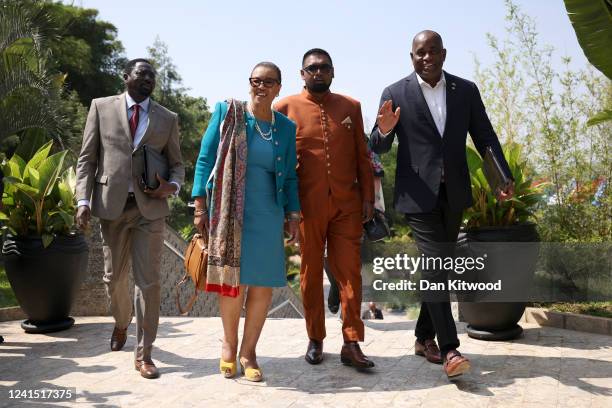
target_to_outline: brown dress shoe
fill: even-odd
[[[446,354],[444,362],[444,370],[449,378],[456,377],[465,373],[469,371],[471,367],[469,360],[461,355],[457,350],[451,350]]]
[[[359,369],[371,368],[376,365],[364,355],[361,350],[357,342],[345,342],[342,348],[340,356],[341,361],[343,364],[352,366]]]
[[[323,343],[324,342],[310,339],[305,357],[305,360],[309,363],[315,365],[321,363],[323,360]]]
[[[135,369],[140,372],[141,376],[148,379],[154,379],[160,376],[159,372],[153,361],[149,360],[145,361],[146,360],[135,360]]]
[[[123,347],[126,341],[127,337],[127,328],[123,329],[120,329],[116,327],[115,326],[111,337],[111,351],[120,351]]]
[[[442,357],[439,349],[434,339],[426,339],[423,344],[415,340],[415,355],[421,356],[425,357],[427,361],[436,364],[442,364]]]

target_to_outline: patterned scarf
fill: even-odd
[[[244,114],[247,103],[231,99],[228,102],[228,111],[222,126],[214,173],[214,180],[210,204],[210,223],[208,247],[209,252],[206,287],[206,291],[217,292],[225,296],[235,297],[239,295],[240,275],[241,244],[246,176],[247,144],[246,128]]]

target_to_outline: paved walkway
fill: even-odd
[[[430,364],[413,354],[415,322],[387,314],[384,321],[367,321],[366,340],[362,349],[378,364],[371,374],[359,373],[339,363],[341,341],[339,320],[333,318],[327,319],[328,337],[325,344],[326,360],[320,366],[310,366],[302,359],[306,346],[304,322],[296,319],[267,320],[257,353],[267,381],[253,385],[242,379],[225,380],[218,373],[218,359],[222,324],[218,318],[162,318],[154,357],[163,374],[159,380],[144,380],[134,371],[131,350],[135,341],[132,324],[125,352],[110,352],[108,339],[113,327],[111,317],[77,318],[76,326],[67,331],[46,335],[29,335],[24,333],[17,322],[0,322],[0,331],[6,342],[0,346],[0,406],[27,406],[8,399],[9,390],[42,388],[52,386],[76,387],[79,406],[138,406],[173,407],[190,406],[207,407],[237,404],[242,407],[435,407],[612,407],[612,337],[525,325],[524,338],[511,342],[485,342],[469,339],[459,323],[461,351],[473,361],[472,373],[452,382],[448,381],[440,366]],[[75,403],[65,403],[56,405],[70,406]]]

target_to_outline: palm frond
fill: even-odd
[[[23,59],[18,57],[5,55],[2,59],[2,63],[0,63],[0,100],[5,98],[15,91],[20,89],[31,88],[38,90],[43,96],[49,96],[49,91],[52,86],[51,80],[46,75],[37,73],[31,70]]]
[[[32,41],[33,49],[39,52],[44,48],[44,42],[45,38],[40,29],[43,24],[36,24],[43,22],[48,22],[50,17],[39,8],[26,7],[18,1],[6,0],[0,0],[0,53],[6,51],[11,45],[20,40],[29,39]]]
[[[46,67],[48,50],[44,41],[53,30],[50,18],[43,9],[40,2],[28,0],[19,1],[7,0],[0,0],[0,140],[28,129],[42,129],[61,142],[60,137],[66,120],[60,113],[61,94],[63,90],[63,76],[50,76]]]
[[[64,122],[64,118],[62,118],[54,107],[45,100],[33,98],[27,100],[22,98],[18,98],[10,103],[10,109],[0,109],[0,141],[6,137],[27,129],[34,128],[38,128],[46,130],[52,135],[60,135]]]

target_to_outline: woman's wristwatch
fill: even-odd
[[[300,221],[300,213],[298,212],[288,212],[290,213],[286,213],[285,218],[288,221]]]

